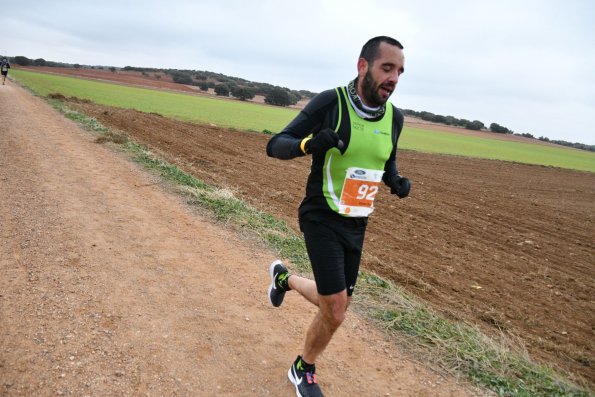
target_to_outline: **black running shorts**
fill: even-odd
[[[300,228],[303,233],[317,288],[319,295],[331,295],[346,290],[349,297],[353,294],[358,274],[367,222],[367,218],[349,218],[338,215],[324,216],[316,215],[316,213],[307,213],[300,217]]]

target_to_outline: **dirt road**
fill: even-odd
[[[268,283],[267,268],[274,254],[193,212],[165,187],[108,147],[94,143],[91,136],[60,116],[44,102],[10,82],[0,88],[0,342],[0,396],[291,396],[295,391],[286,379],[287,367],[300,350],[302,335],[315,310],[295,295],[289,295],[282,309],[270,308],[265,295]],[[328,396],[467,396],[479,394],[451,379],[444,378],[413,361],[352,313],[319,363],[320,381]]]

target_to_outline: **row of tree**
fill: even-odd
[[[89,66],[83,65],[76,63],[74,64],[58,62],[51,61],[47,61],[43,58],[31,59],[24,56],[17,56],[13,57],[9,57],[9,62],[17,65],[24,66],[56,67],[68,68],[72,68],[79,69],[77,68],[104,69],[108,69],[108,67],[98,66]],[[116,67],[109,67],[113,72],[116,71]]]
[[[263,95],[266,103],[278,106],[286,106],[293,105],[302,99],[310,99],[316,94],[306,90],[290,90],[289,88],[276,86],[266,83],[253,82],[245,79],[207,71],[150,68],[127,66],[121,70],[141,72],[144,76],[155,72],[155,78],[161,78],[161,73],[169,74],[174,82],[182,84],[198,86],[203,92],[213,88],[216,95],[226,97],[232,96],[241,100],[251,100],[257,95]],[[532,134],[528,133],[517,134],[513,131],[496,123],[491,123],[489,127],[479,120],[460,119],[453,116],[445,116],[425,111],[417,111],[403,108],[404,115],[421,118],[422,120],[479,131],[483,130],[503,134],[512,134],[579,149],[595,152],[595,145],[588,145],[580,143],[573,143],[561,140],[551,140],[546,137],[535,138]],[[116,67],[93,66],[47,61],[42,58],[32,59],[22,56],[16,56],[8,59],[12,63],[24,66],[36,66],[110,69],[113,73],[117,71]]]
[[[223,75],[223,74],[204,71],[169,69],[164,70],[126,66],[122,70],[133,71],[138,71],[142,73],[155,72],[163,72],[170,75],[172,79],[175,83],[197,86],[203,91],[208,92],[211,88],[217,96],[227,97],[231,96],[244,101],[253,99],[257,95],[265,96],[265,103],[280,106],[285,106],[294,105],[302,99],[308,99],[313,97],[315,93],[304,90],[298,91],[283,87],[275,86],[265,83],[252,82],[245,79]]]
[[[9,59],[9,62],[19,65],[24,66],[38,66],[61,67],[73,67],[73,65],[64,63],[50,61],[46,61],[46,60],[42,58],[34,59],[30,59],[24,56],[16,56]]]
[[[576,149],[584,150],[588,151],[595,152],[595,145],[589,145],[581,143],[576,142],[574,143],[562,140],[551,140],[548,138],[543,136],[536,139],[543,141],[569,147],[572,147]]]
[[[203,91],[213,90],[217,95],[226,97],[231,96],[241,100],[251,100],[257,95],[263,95],[266,103],[279,106],[286,106],[295,105],[299,100],[312,98],[316,93],[305,90],[292,90],[288,88],[276,86],[266,83],[253,82],[245,79],[208,71],[203,71],[153,68],[126,66],[120,70],[129,71],[136,71],[146,75],[153,72],[156,79],[161,78],[161,73],[169,74],[175,83],[197,86]],[[90,66],[47,61],[41,58],[37,59],[31,59],[24,56],[17,56],[10,59],[11,63],[24,66],[38,66],[76,68],[108,69],[115,73],[118,69],[114,67],[100,66]]]
[[[232,96],[241,100],[251,100],[257,95],[265,96],[265,103],[280,106],[284,106],[295,105],[299,100],[312,98],[316,93],[304,90],[290,90],[289,88],[276,86],[266,83],[259,83],[253,82],[240,78],[227,76],[222,74],[205,71],[179,70],[164,70],[165,73],[169,74],[174,82],[182,84],[198,86],[202,91],[207,91],[212,88],[217,95],[225,97]]]
[[[407,109],[403,109],[403,114],[410,116],[420,118],[423,120],[453,126],[457,126],[472,130],[481,130],[486,128],[483,122],[477,120],[469,121],[471,120],[461,119],[456,118],[453,116],[446,116],[440,115],[425,111],[418,111]]]
[[[546,137],[541,137],[537,138],[533,135],[529,133],[517,133],[497,123],[491,123],[487,129],[482,121],[476,120],[471,121],[465,119],[461,119],[451,116],[444,116],[425,111],[421,111],[421,112],[408,109],[403,109],[403,114],[410,116],[420,118],[423,120],[453,126],[457,126],[472,130],[483,130],[495,133],[516,135],[532,139],[537,139],[542,141],[589,151],[595,152],[595,145],[588,145],[576,142],[574,143],[562,140],[551,140]]]
[[[280,87],[272,87],[271,89],[263,90],[258,93],[264,96],[265,103],[278,106],[285,106],[294,105],[303,98],[299,95],[286,88]],[[214,90],[217,95],[226,97],[230,95],[241,100],[249,100],[254,98],[257,93],[257,89],[242,86],[225,84],[216,84]]]

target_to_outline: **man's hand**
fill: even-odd
[[[341,148],[343,142],[339,139],[339,135],[332,129],[327,128],[320,131],[311,139],[306,142],[304,146],[305,148],[305,153],[309,154],[312,153],[324,153],[330,149],[334,147]]]
[[[396,194],[399,198],[403,198],[407,197],[410,191],[411,187],[411,182],[407,178],[396,175],[391,181],[390,185],[392,194]]]

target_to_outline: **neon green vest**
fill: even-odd
[[[333,148],[326,152],[323,171],[323,192],[330,208],[344,216],[368,216],[373,210],[373,201],[378,190],[378,186],[387,161],[393,148],[392,134],[393,118],[393,105],[388,101],[384,115],[379,121],[369,121],[358,116],[347,96],[346,89],[342,87],[336,89],[339,101],[339,120],[335,129],[338,134],[343,116],[348,118],[350,131],[348,147],[342,155],[338,148]],[[349,109],[347,114],[343,114],[345,108]]]

